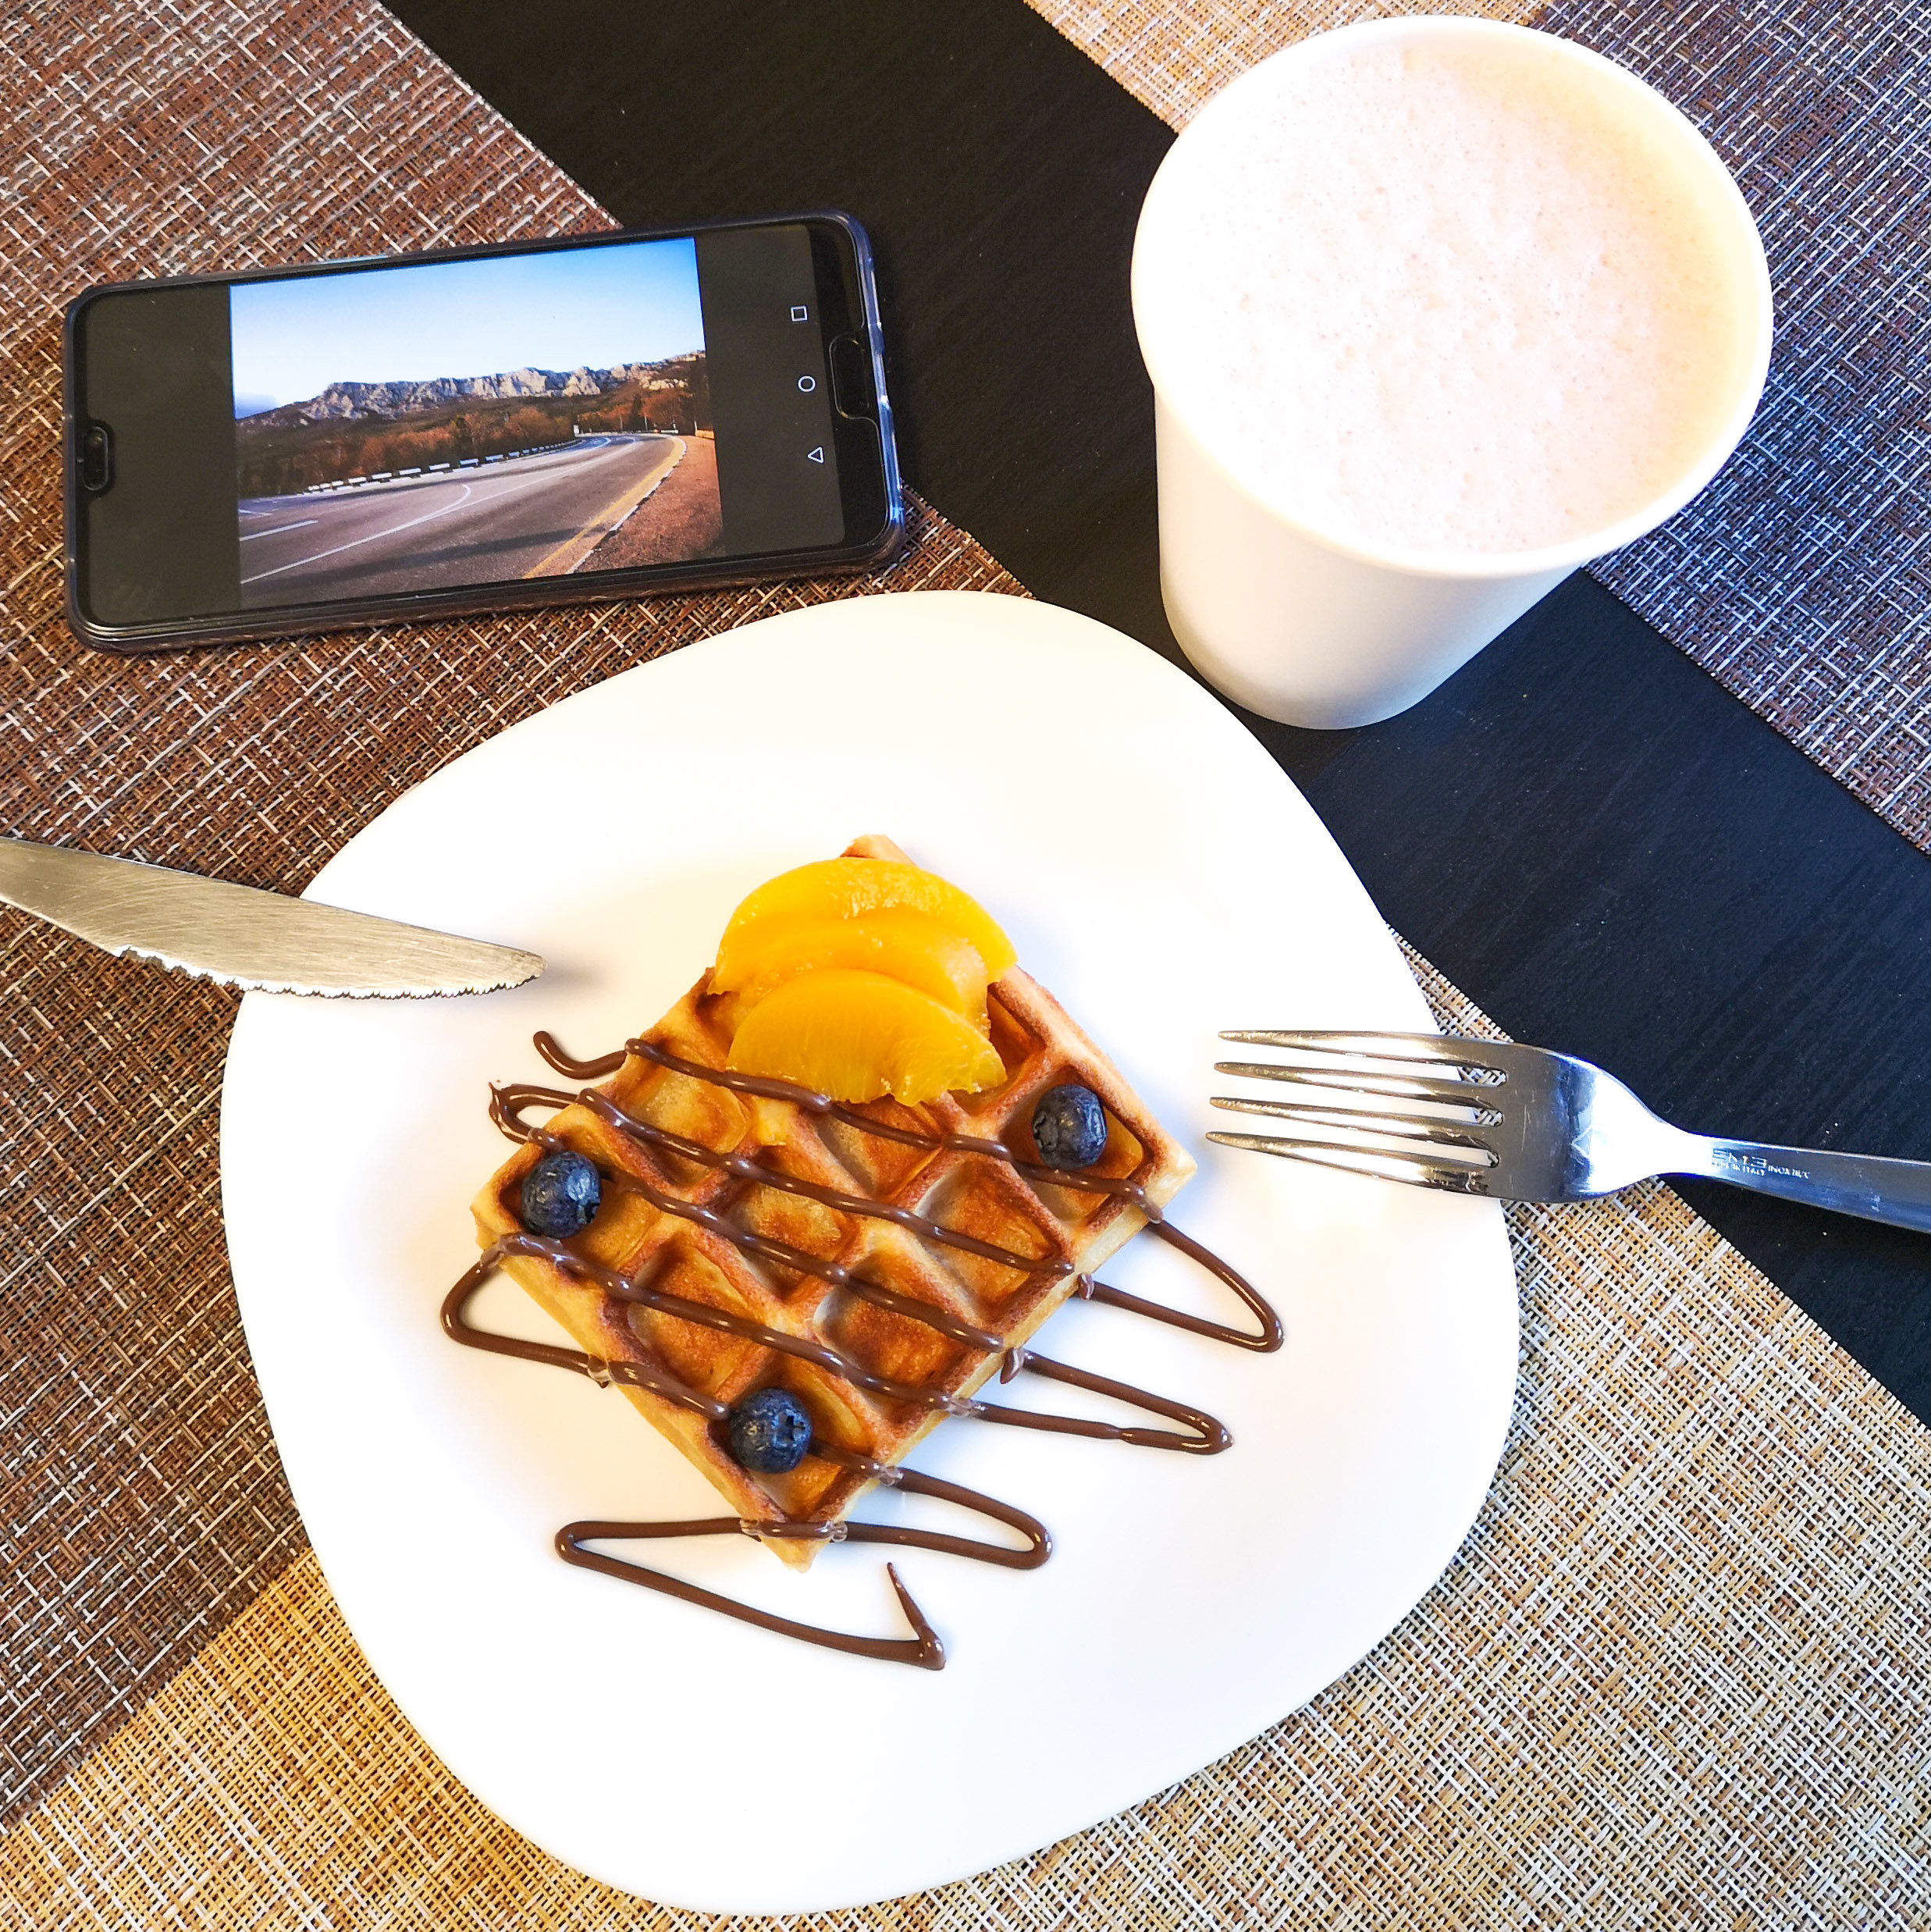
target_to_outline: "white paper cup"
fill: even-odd
[[[1223,693],[1262,716],[1298,725],[1337,728],[1377,722],[1417,703],[1577,568],[1646,533],[1684,505],[1712,478],[1748,428],[1767,374],[1772,331],[1772,294],[1761,240],[1746,204],[1717,155],[1684,116],[1632,74],[1570,41],[1512,25],[1466,17],[1424,16],[1372,21],[1313,37],[1262,62],[1213,100],[1179,137],[1152,183],[1139,220],[1131,290],[1141,350],[1155,390],[1161,579],[1166,610],[1177,639],[1196,667]],[[1243,471],[1237,439],[1203,415],[1186,382],[1187,358],[1211,352],[1179,317],[1175,283],[1198,212],[1222,190],[1258,91],[1279,91],[1303,67],[1376,44],[1403,45],[1439,39],[1501,48],[1510,57],[1578,66],[1661,146],[1709,250],[1737,292],[1734,400],[1690,461],[1634,513],[1570,541],[1542,549],[1470,554],[1382,547],[1328,530]]]

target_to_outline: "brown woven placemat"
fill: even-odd
[[[1161,1799],[1012,1867],[853,1921],[897,1926],[1880,1923],[1923,1907],[1926,1432],[1664,1190],[1622,1204],[1517,1218],[1527,1322],[1517,1422],[1495,1495],[1449,1576],[1371,1659],[1301,1714]],[[304,1550],[244,1359],[220,1241],[213,1137],[227,996],[109,961],[44,927],[0,913],[3,1271],[12,1352],[0,1374],[0,1780],[14,1820],[0,1839],[0,1921],[36,1926],[599,1926],[679,1922],[593,1887],[510,1834],[453,1785],[369,1678]],[[91,279],[506,236],[597,222],[599,212],[367,0],[300,0],[267,16],[229,0],[169,9],[44,6],[0,48],[0,607],[5,827],[293,888],[400,789],[517,716],[636,660],[835,587],[804,585],[126,663],[78,652],[59,625],[52,476],[58,303]],[[1016,589],[981,550],[921,507],[919,541],[893,582]]]
[[[62,625],[57,490],[60,306],[89,281],[476,241],[609,224],[600,210],[372,4],[306,0],[267,13],[214,0],[166,14],[80,3],[47,9],[0,50],[0,827],[293,891],[399,792],[518,717],[667,649],[781,610],[875,587],[869,580],[785,585],[133,660],[81,651]],[[217,1189],[216,1113],[233,996],[105,956],[41,923],[1,909],[0,1270],[12,1348],[0,1367],[0,1816],[28,1801],[304,1547],[245,1354],[227,1274]],[[887,587],[1018,589],[982,550],[915,503],[915,542]]]
[[[1931,244],[1931,10],[1879,0],[1769,7],[1726,0],[1028,0],[1157,113],[1177,126],[1251,62],[1307,35],[1360,19],[1417,12],[1480,13],[1570,36],[1634,69],[1691,116],[1734,171],[1762,230],[1776,293],[1778,330],[1770,378],[1755,425],[1716,484],[1659,531],[1594,568],[1596,575],[1710,673],[1919,845],[1931,849],[1931,304],[1924,300]]]

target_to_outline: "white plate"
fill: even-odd
[[[695,645],[572,697],[463,756],[384,812],[314,882],[319,899],[541,950],[549,972],[515,993],[446,1002],[333,1002],[251,994],[236,1023],[222,1106],[222,1190],[234,1274],[249,1340],[293,1493],[332,1588],[375,1670],[450,1770],[521,1832],[592,1876],[660,1902],[711,1910],[801,1911],[873,1901],[965,1876],[1076,1831],[1179,1780],[1303,1703],[1366,1653],[1429,1588],[1474,1518],[1500,1452],[1514,1383],[1517,1305],[1501,1215],[1495,1205],[1332,1175],[1206,1145],[1223,1025],[1427,1026],[1424,1005],[1362,888],[1275,763],[1217,701],[1139,644],[1065,610],[1004,596],[926,593],[823,604]],[[571,1375],[456,1347],[438,1332],[438,1300],[475,1254],[467,1201],[506,1151],[484,1116],[488,1079],[543,1076],[529,1036],[548,1026],[575,1052],[600,1052],[656,1016],[707,962],[729,909],[756,882],[878,830],[986,902],[1020,952],[1201,1160],[1173,1218],[1246,1269],[1284,1315],[1286,1348],[1261,1357],[1085,1304],[1062,1311],[1041,1339],[1058,1357],[1199,1403],[1232,1429],[1235,1447],[1212,1458],[954,1422],[915,1461],[1034,1511],[1058,1539],[1052,1561],[1026,1574],[913,1550],[896,1560],[952,1658],[938,1674],[813,1649],[560,1562],[549,1539],[566,1520],[715,1514],[714,1493],[617,1396]],[[735,1538],[655,1546],[663,1566],[805,1620],[902,1635],[877,1548],[833,1549],[803,1578]],[[1119,1286],[1209,1304],[1182,1263],[1140,1241],[1105,1271]],[[543,1318],[503,1283],[475,1313],[536,1335]],[[1050,1407],[1075,1393],[1022,1376],[1011,1390]]]

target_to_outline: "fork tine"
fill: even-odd
[[[1495,1089],[1475,1083],[1414,1076],[1386,1075],[1339,1068],[1300,1068],[1261,1062],[1215,1062],[1214,1071],[1239,1077],[1283,1082],[1333,1090],[1468,1105],[1478,1105]]]
[[[1317,1126],[1377,1133],[1481,1153],[1495,1165],[1494,1152],[1488,1143],[1456,1123],[1437,1118],[1386,1113],[1373,1108],[1342,1102],[1328,1107],[1298,1102],[1213,1096],[1209,1104],[1227,1110],[1274,1117]]]
[[[1470,1037],[1416,1034],[1356,1032],[1329,1030],[1223,1030],[1218,1037],[1232,1042],[1419,1063],[1467,1066],[1497,1073],[1488,1050],[1495,1044]]]
[[[1448,1165],[1405,1152],[1387,1152],[1310,1140],[1292,1140],[1263,1136],[1209,1132],[1207,1140],[1239,1149],[1276,1155],[1371,1177],[1389,1179],[1445,1191],[1471,1194],[1485,1193],[1479,1169]]]

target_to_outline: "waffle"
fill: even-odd
[[[1146,1223],[1140,1208],[1117,1195],[1028,1180],[996,1156],[896,1143],[789,1101],[735,1093],[632,1054],[598,1091],[633,1117],[822,1187],[901,1208],[1034,1263],[1023,1269],[642,1144],[580,1104],[561,1109],[546,1123],[548,1134],[595,1161],[607,1178],[601,1208],[570,1251],[660,1292],[721,1308],[828,1348],[873,1375],[954,1398],[969,1397],[1094,1270]],[[788,1389],[811,1415],[814,1438],[877,1464],[897,1464],[947,1412],[877,1393],[767,1345],[623,1300],[539,1257],[509,1255],[503,1265],[593,1359],[669,1376],[727,1405],[767,1385]],[[1195,1165],[1047,991],[1015,966],[988,990],[991,1037],[1007,1071],[998,1089],[907,1107],[887,1097],[852,1110],[888,1125],[999,1140],[1023,1162],[1037,1162],[1029,1123],[1037,1098],[1049,1087],[1076,1080],[1098,1094],[1110,1117],[1108,1143],[1091,1174],[1136,1182],[1158,1212],[1192,1173]],[[620,1378],[624,1395],[709,1478],[741,1520],[835,1523],[851,1510],[876,1478],[813,1453],[788,1475],[759,1475],[739,1466],[705,1417]],[[998,1351],[973,1347],[795,1267],[746,1254],[734,1242],[626,1190],[625,1176],[724,1217],[734,1225],[951,1315],[998,1339]],[[709,972],[642,1038],[679,1060],[723,1069],[731,1039],[732,998],[709,994]],[[472,1204],[480,1244],[515,1233],[521,1181],[543,1150],[526,1143],[499,1169]],[[773,1536],[765,1545],[793,1567],[809,1566],[821,1542]],[[889,840],[865,838],[848,855],[902,859]]]

